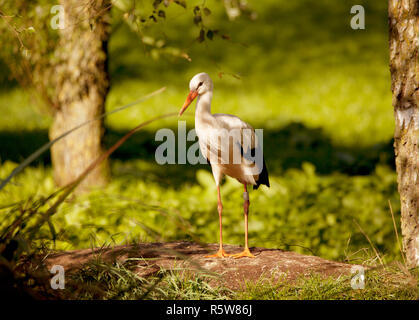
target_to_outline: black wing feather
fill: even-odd
[[[263,156],[263,165],[262,172],[259,174],[258,179],[256,182],[256,185],[253,186],[253,189],[258,189],[261,184],[265,185],[268,187],[270,187],[269,176],[266,164]],[[242,157],[243,157],[248,160],[250,159],[249,157],[251,156],[254,157],[256,153],[256,149],[254,148],[253,147],[250,151],[250,156],[249,154],[249,153],[244,153],[244,151],[241,145],[240,144],[241,153]]]
[[[261,184],[263,184],[267,186],[268,187],[270,187],[269,176],[266,164],[264,158],[263,159],[263,167],[262,171],[259,176],[257,181],[257,184],[253,186],[253,189],[258,189]]]

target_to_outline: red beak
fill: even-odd
[[[187,108],[193,101],[196,97],[197,97],[198,93],[197,91],[190,91],[189,95],[188,95],[186,100],[184,104],[179,113],[179,116],[181,116]]]

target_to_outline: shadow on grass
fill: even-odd
[[[298,82],[298,78],[309,72],[315,73],[319,70],[341,70],[343,66],[360,66],[387,59],[385,47],[387,43],[387,13],[386,4],[365,0],[361,0],[357,2],[325,0],[318,1],[302,0],[293,2],[283,1],[268,1],[254,5],[259,18],[253,21],[243,18],[238,19],[233,23],[229,22],[222,11],[216,10],[212,16],[214,26],[230,35],[233,41],[219,41],[217,37],[212,41],[191,44],[191,32],[195,31],[197,36],[200,30],[192,28],[188,19],[175,19],[161,32],[168,32],[168,45],[188,49],[192,62],[181,59],[159,59],[157,63],[146,53],[136,34],[130,31],[126,25],[114,29],[109,50],[111,80],[113,84],[128,79],[140,79],[152,81],[158,78],[160,82],[183,86],[183,78],[178,76],[191,68],[224,70],[224,65],[244,76],[261,77],[263,81],[274,81],[280,85],[285,85],[291,81]],[[360,32],[350,27],[350,8],[355,4],[363,5],[368,15],[368,32]],[[172,32],[179,29],[186,32]]]
[[[267,164],[270,174],[279,175],[285,170],[293,168],[300,168],[304,162],[312,163],[316,168],[316,172],[320,174],[327,174],[338,172],[350,175],[367,175],[373,172],[377,164],[386,164],[394,167],[394,155],[392,141],[365,147],[355,146],[335,146],[330,139],[320,128],[309,128],[300,123],[290,123],[284,127],[274,130],[264,130],[264,151]],[[127,162],[127,166],[117,172],[116,175],[122,174],[142,178],[151,173],[158,182],[175,185],[195,181],[196,170],[210,167],[206,165],[171,165],[159,166],[155,160],[155,149],[163,142],[155,141],[155,132],[145,130],[136,134],[124,144],[112,155],[112,159],[121,160]],[[8,131],[0,131],[0,141],[1,145],[0,156],[1,161],[10,160],[16,162],[21,162],[39,147],[48,141],[48,134],[46,130],[12,132]],[[110,147],[127,132],[107,129],[104,141],[105,147]],[[50,155],[47,151],[34,164],[51,165]],[[147,172],[142,172],[131,160],[140,160],[147,163]],[[188,142],[188,147],[194,142]]]

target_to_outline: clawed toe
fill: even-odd
[[[223,258],[232,256],[232,255],[225,252],[224,250],[220,249],[218,252],[212,255],[208,255],[204,257],[206,258]]]
[[[231,255],[232,257],[236,259],[245,257],[254,258],[256,257],[251,253],[249,249],[246,249],[241,252],[236,254]]]

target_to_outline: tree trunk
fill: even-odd
[[[57,54],[60,61],[54,76],[55,88],[58,104],[58,109],[55,113],[53,123],[50,129],[50,139],[54,139],[61,134],[82,123],[92,119],[103,113],[105,101],[108,92],[109,80],[107,69],[107,45],[110,29],[110,0],[61,0],[65,14],[64,29],[59,30],[60,38],[60,44]],[[51,150],[55,182],[60,186],[66,185],[74,180],[97,158],[103,153],[102,138],[104,131],[103,120],[98,120],[77,130],[55,144]],[[104,162],[103,164],[94,169],[79,187],[79,192],[87,189],[92,186],[99,186],[106,183],[108,176],[108,163]]]
[[[403,246],[409,267],[419,266],[419,0],[389,0],[390,56],[390,67],[392,83],[393,103],[396,122],[394,147],[396,158],[396,166],[398,177],[398,188],[401,200],[401,226],[403,238]]]

